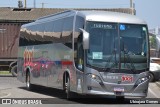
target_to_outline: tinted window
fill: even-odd
[[[64,19],[63,28],[62,37],[61,38],[61,42],[64,42],[64,46],[65,45],[70,48],[72,48],[72,39],[73,25],[73,21],[74,17],[72,16],[70,17],[68,17]]]
[[[85,29],[84,28],[84,18],[80,17],[81,16],[76,16],[75,28],[74,37],[74,42],[76,46],[78,44],[76,44],[78,36],[82,33],[81,32],[79,28]],[[75,50],[78,50],[76,48],[75,46]]]
[[[45,23],[45,32],[53,32],[54,22],[52,21],[50,22]]]
[[[76,19],[75,28],[75,32],[79,32],[80,33],[79,27],[80,28],[84,28],[84,18],[83,18],[79,16],[77,16]],[[78,35],[77,34],[77,36],[78,36]]]
[[[20,38],[19,42],[19,46],[25,46],[36,45],[45,44],[49,44],[53,42],[49,41],[43,41],[33,40],[29,40],[25,38]]]
[[[72,20],[73,22],[73,17],[70,17],[66,18],[65,23],[64,24],[64,19],[61,19],[48,22],[44,23],[43,23],[32,25],[28,27],[27,26],[27,31],[25,31],[21,32],[21,36],[22,38],[20,40],[20,45],[23,46],[32,45],[47,44],[55,42],[56,43],[61,42],[65,44],[67,43],[68,46],[71,47],[71,44],[69,43],[73,43],[71,41],[72,36],[69,36],[73,33],[71,32],[73,28]],[[62,37],[62,33],[64,27],[64,31],[68,31],[66,36]]]
[[[63,27],[63,31],[72,31],[73,27],[73,15],[72,17],[68,17],[63,20],[65,21]]]
[[[54,23],[54,32],[62,32],[62,27],[63,29],[62,25],[63,27],[63,19],[59,19],[61,20],[55,20]]]
[[[77,16],[76,19],[75,25],[74,40],[74,56],[75,64],[77,68],[78,69],[82,71],[83,71],[83,63],[84,65],[83,61],[84,63],[83,58],[83,54],[82,39],[82,34],[79,28],[85,29],[84,28],[84,18],[83,18],[79,16]]]

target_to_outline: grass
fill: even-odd
[[[0,75],[9,75],[12,74],[8,71],[0,71]]]

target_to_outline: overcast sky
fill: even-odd
[[[44,7],[47,8],[128,8],[130,5],[130,0],[35,0],[36,2],[36,6],[37,8],[41,8],[42,7],[42,3],[44,3]],[[145,20],[148,24],[149,28],[154,28],[158,26],[160,27],[160,11],[159,13],[160,7],[160,0],[133,0],[135,4],[136,14],[136,15]],[[17,7],[18,5],[18,0],[0,0],[0,7]],[[34,7],[34,0],[26,0],[27,1],[27,7]],[[24,2],[25,0],[21,0]]]

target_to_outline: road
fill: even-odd
[[[114,107],[121,106],[121,105],[116,104],[117,103],[122,104],[120,103],[125,103],[130,102],[131,99],[130,98],[126,98],[124,102],[120,101],[119,103],[114,97],[106,97],[106,95],[104,100],[104,97],[97,96],[88,96],[90,97],[94,97],[94,99],[84,99],[86,98],[80,99],[76,99],[69,101],[65,99],[65,94],[63,91],[55,89],[43,87],[37,86],[35,90],[33,91],[27,91],[25,87],[25,83],[22,83],[17,80],[17,78],[13,77],[0,77],[0,98],[38,98],[43,98],[47,100],[47,98],[53,98],[49,100],[50,102],[48,103],[55,104],[53,105],[57,104],[57,106],[61,107],[61,104],[65,104],[67,106],[71,106],[75,104],[77,104],[81,107],[80,105],[82,104],[83,105],[94,104],[101,104],[98,106],[103,106],[107,104],[111,104],[113,107],[113,102],[115,102]],[[147,98],[160,98],[160,87],[159,87],[154,83],[150,83],[149,87],[148,96]],[[160,105],[158,104],[154,104],[154,107],[157,106],[157,107]],[[128,105],[129,104],[124,104],[123,107]],[[41,107],[39,106],[33,105],[36,107]],[[149,106],[149,103],[148,105],[144,104],[147,106]],[[132,104],[132,106],[136,106],[134,105]],[[144,105],[141,106],[144,107]],[[83,96],[78,96],[81,97]],[[49,106],[48,104],[47,107]],[[98,97],[98,99],[96,98]],[[12,107],[14,107],[13,105]]]

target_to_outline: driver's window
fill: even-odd
[[[84,62],[84,54],[82,40],[82,34],[78,37],[77,44],[77,68],[82,71],[83,70]]]

